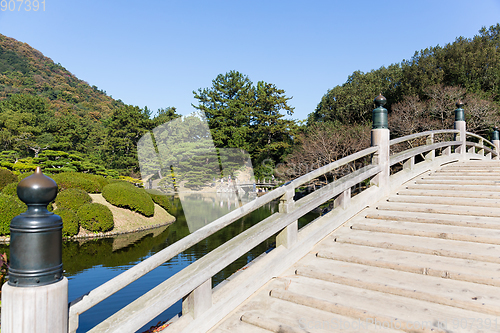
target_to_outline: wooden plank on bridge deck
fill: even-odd
[[[500,188],[500,168],[492,168],[495,162],[474,162],[447,165],[440,171],[419,177],[403,186],[394,194],[365,210],[336,230],[313,248],[310,253],[296,263],[277,278],[269,282],[216,326],[210,332],[332,332],[340,330],[332,323],[350,324],[348,332],[386,331],[374,326],[352,329],[353,322],[386,322],[412,332],[500,332]],[[473,176],[478,172],[488,172],[488,177],[454,180],[450,176],[461,169]]]

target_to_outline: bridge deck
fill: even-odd
[[[470,161],[451,164],[431,174],[424,174],[407,183],[387,198],[364,210],[318,244],[303,258],[278,277],[270,281],[209,332],[331,332],[343,328],[342,332],[393,332],[402,330],[412,332],[500,332],[500,164],[496,161]],[[390,328],[381,331],[381,326]]]

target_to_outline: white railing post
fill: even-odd
[[[212,280],[211,278],[207,280],[185,297],[183,298],[182,305],[182,316],[189,314],[195,319],[197,318],[206,311],[212,306]]]
[[[276,237],[276,247],[282,245],[287,248],[289,248],[297,241],[298,231],[298,220],[295,220],[280,232]],[[295,190],[292,186],[290,189],[287,189],[286,194],[281,197],[279,207],[279,212],[285,214],[293,211],[295,204],[294,200]]]
[[[463,102],[459,100],[456,104],[457,108],[455,111],[455,120],[454,127],[455,129],[460,131],[460,133],[456,135],[455,136],[455,141],[462,141],[461,147],[457,148],[458,151],[461,155],[461,159],[465,161],[466,147],[466,125],[463,107],[464,103]]]
[[[377,164],[381,166],[381,172],[374,177],[371,181],[371,184],[379,186],[383,191],[384,193],[388,193],[390,189],[389,186],[390,166],[389,155],[389,149],[390,133],[388,128],[387,111],[383,106],[386,104],[386,98],[380,95],[375,98],[375,103],[378,107],[373,110],[372,117],[373,124],[371,134],[371,146],[378,146],[378,150],[373,159],[373,164]]]
[[[492,134],[492,143],[494,144],[495,148],[495,150],[497,154],[494,159],[497,160],[499,160],[500,148],[500,132],[498,128],[499,127],[494,127]]]

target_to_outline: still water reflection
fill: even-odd
[[[172,197],[171,201],[176,221],[167,227],[111,238],[83,241],[66,241],[63,245],[63,267],[65,271],[65,275],[69,280],[69,301],[73,300],[102,284],[143,260],[184,237],[204,224],[204,219],[193,219],[193,212],[185,213],[179,199]],[[80,316],[78,332],[85,332],[143,294],[228,240],[277,211],[277,202],[272,202],[235,222],[180,254],[133,283],[84,313]],[[214,276],[212,281],[214,286],[221,282],[260,254],[274,247],[274,238],[270,238]],[[180,301],[138,331],[143,332],[158,321],[170,319],[182,310]],[[316,213],[310,213],[299,220],[299,228],[320,215]],[[209,198],[203,202],[207,205],[220,205],[223,201],[227,205],[227,200],[217,201]],[[201,225],[187,225],[186,216],[190,216],[189,221],[199,220]],[[199,216],[208,211],[200,205],[197,210]],[[0,251],[8,252],[8,246],[1,246]],[[235,205],[227,210],[234,209]]]

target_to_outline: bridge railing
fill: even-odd
[[[377,165],[368,165],[297,201],[293,200],[296,188],[312,180],[347,164],[378,152],[378,147],[371,147],[331,163],[296,179],[287,185],[278,188],[231,212],[164,249],[78,299],[70,303],[69,318],[69,332],[75,332],[78,326],[78,316],[84,312],[175,256],[247,214],[272,201],[281,198],[279,212],[274,214],[240,234],[181,271],[95,327],[92,332],[135,330],[140,328],[186,295],[191,295],[192,300],[188,300],[182,309],[191,308],[195,316],[205,305],[198,305],[198,294],[205,294],[202,299],[211,299],[211,278],[222,269],[270,237],[278,233],[276,246],[290,246],[297,238],[298,228],[297,219],[327,201],[345,192],[344,198],[350,197],[350,188],[380,172],[381,168]],[[140,313],[140,315],[130,316],[130,313]],[[195,304],[187,306],[190,302]]]
[[[167,329],[176,331],[205,332],[270,279],[281,272],[310,251],[311,247],[350,218],[366,207],[374,203],[394,188],[421,173],[438,168],[441,164],[467,159],[485,159],[498,158],[499,140],[489,141],[472,133],[465,132],[465,124],[457,123],[454,130],[429,131],[390,140],[387,125],[387,111],[383,107],[385,99],[380,95],[376,100],[378,108],[374,110],[374,127],[372,131],[372,147],[366,149],[319,168],[294,180],[290,183],[280,187],[231,212],[189,235],[72,302],[69,309],[69,332],[76,332],[79,315],[175,256],[256,209],[276,199],[280,200],[279,211],[251,227],[193,263],[120,310],[93,328],[90,332],[125,332],[137,330],[178,301],[183,300],[182,317]],[[212,277],[225,267],[270,237],[276,236],[276,248],[245,271],[248,277],[235,279],[223,286],[212,289]],[[294,200],[295,190],[308,182],[353,162],[366,161],[367,157],[370,162],[358,169],[328,184],[298,200]],[[297,219],[333,198],[335,209],[299,230]],[[400,144],[425,137],[425,144],[400,151],[391,155],[390,148]],[[372,185],[356,196],[351,196],[351,188],[368,180]],[[454,135],[453,140],[434,142],[436,135]],[[390,176],[390,168],[398,163],[404,165],[400,171]],[[479,142],[465,141],[467,134]]]

